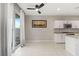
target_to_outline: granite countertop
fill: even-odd
[[[54,31],[54,33],[72,33],[70,34],[75,33],[73,34],[77,33],[78,35],[79,32],[77,31],[70,31],[72,32],[68,31]]]
[[[73,38],[79,39],[79,34],[74,34],[76,35],[65,35]]]
[[[79,33],[79,29],[77,28],[66,29],[62,28],[55,28],[54,31],[54,33]]]

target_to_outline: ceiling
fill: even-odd
[[[41,3],[18,3],[19,6],[25,11],[26,15],[79,15],[79,3],[43,3],[46,5],[44,6],[39,10],[43,13],[42,14],[38,14],[35,10],[27,10],[28,6],[30,8],[31,7],[35,7],[36,4],[40,5],[39,4]]]

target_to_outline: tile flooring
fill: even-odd
[[[65,48],[64,44],[57,44],[50,42],[44,42],[42,43],[27,43],[26,46],[25,46],[21,48],[21,47],[16,50],[12,55],[13,56],[73,56],[65,50]]]

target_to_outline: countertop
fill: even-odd
[[[74,34],[76,35],[66,35],[66,36],[74,38],[79,39],[79,34]]]
[[[62,28],[55,28],[54,31],[54,33],[79,33],[79,29],[77,28],[66,29]]]

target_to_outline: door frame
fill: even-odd
[[[21,42],[20,43],[20,44],[15,47],[13,42],[15,42],[15,35],[16,37],[15,32],[15,22],[16,18],[15,20],[16,16],[15,17],[16,14],[20,16],[20,12],[18,12],[15,8],[14,10],[14,18],[12,26],[13,29],[12,34],[12,53],[14,53],[16,49],[20,47],[21,46]],[[20,37],[20,42],[21,40],[21,39]],[[21,19],[20,18],[20,20],[21,20]],[[21,22],[20,23],[21,25]],[[21,33],[20,34],[21,36]]]

